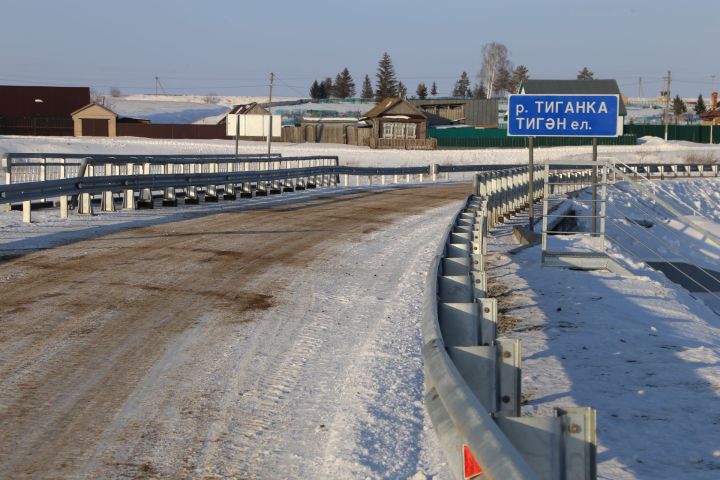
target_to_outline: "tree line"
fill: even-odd
[[[463,71],[454,85],[452,92],[453,97],[482,99],[500,97],[510,93],[516,93],[522,83],[530,78],[529,69],[524,65],[514,65],[506,46],[496,41],[483,45],[482,52],[482,64],[473,86],[467,71]],[[390,55],[386,51],[379,60],[374,85],[368,75],[364,77],[360,91],[360,99],[378,101],[390,97],[406,98],[409,90],[397,77]],[[337,74],[334,81],[330,76],[322,80],[314,80],[310,88],[310,95],[312,99],[345,98],[354,98],[357,92],[354,80],[347,67]],[[420,82],[415,90],[415,97],[422,99],[438,96],[437,82],[433,81],[429,89],[425,82]],[[577,74],[577,79],[594,80],[594,73],[584,66]]]

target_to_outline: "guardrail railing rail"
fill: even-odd
[[[595,479],[596,413],[590,408],[556,409],[556,417],[521,417],[521,358],[519,341],[497,336],[497,301],[487,297],[487,277],[485,271],[488,231],[495,217],[511,212],[528,194],[517,180],[528,174],[526,169],[507,169],[496,175],[478,175],[476,186],[484,194],[471,196],[447,232],[439,255],[435,258],[428,276],[422,319],[423,349],[427,391],[425,403],[453,475],[460,480],[482,475],[486,478],[507,479]]]

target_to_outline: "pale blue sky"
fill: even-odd
[[[386,50],[392,57],[399,78],[413,92],[419,82],[437,82],[441,94],[448,94],[463,69],[474,79],[480,68],[482,44],[493,41],[506,43],[514,63],[528,66],[532,78],[572,78],[585,64],[600,78],[616,78],[626,96],[638,95],[638,77],[642,77],[646,96],[657,94],[666,71],[673,70],[673,92],[686,96],[709,95],[712,75],[719,75],[716,20],[720,17],[720,3],[716,0],[603,0],[543,0],[485,1],[367,0],[360,2],[321,0],[235,0],[120,0],[0,0],[0,84],[86,85],[105,91],[114,85],[126,93],[154,93],[156,74],[169,93],[241,95],[265,94],[269,71],[277,73],[276,95],[307,95],[312,80],[334,75],[347,65],[359,87],[366,73],[373,81],[379,58]]]

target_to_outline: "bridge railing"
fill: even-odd
[[[487,296],[485,261],[490,212],[505,207],[507,195],[481,196],[475,195],[470,197],[445,235],[441,248],[428,273],[422,320],[423,346],[422,351],[426,375],[425,404],[454,478],[465,479],[484,474],[481,478],[544,479],[595,479],[596,412],[589,408],[556,409],[554,417],[521,417],[521,357],[519,341],[497,335],[497,300]],[[509,179],[524,172],[507,170],[502,173]]]

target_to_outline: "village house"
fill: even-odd
[[[372,133],[369,144],[371,148],[437,149],[437,139],[427,138],[427,131],[428,123],[427,116],[420,110],[405,100],[391,96],[381,101],[364,116],[360,119],[361,123],[369,125],[372,129]]]

